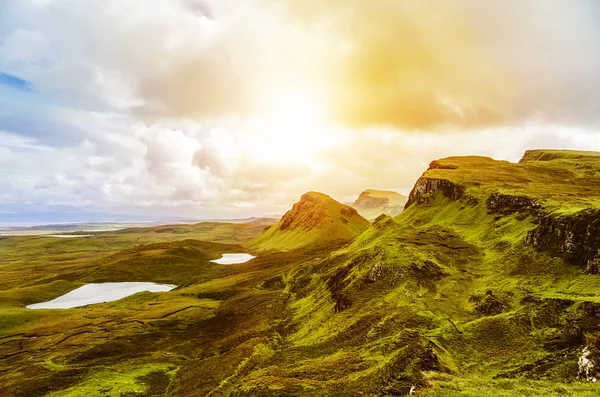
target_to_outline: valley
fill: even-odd
[[[432,161],[411,192],[403,211],[394,217],[382,214],[370,222],[357,211],[320,192],[307,192],[279,221],[238,223],[209,222],[192,225],[172,225],[97,232],[87,238],[55,238],[44,236],[10,236],[0,241],[0,396],[83,396],[397,396],[413,394],[420,396],[597,396],[600,389],[600,317],[600,153],[540,150],[526,152],[518,164],[479,156],[453,157]],[[148,282],[178,286],[169,292],[141,292],[116,301],[70,309],[26,309],[27,305],[51,300],[89,283]],[[247,254],[241,263],[218,264],[230,254]]]

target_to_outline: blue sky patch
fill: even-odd
[[[20,78],[13,75],[2,73],[0,71],[0,84],[8,86],[12,88],[24,91],[32,91],[32,84],[28,81]]]

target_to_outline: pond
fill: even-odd
[[[150,282],[116,282],[114,283],[93,283],[87,284],[50,301],[28,305],[27,308],[32,309],[65,309],[84,306],[92,304],[115,301],[143,291],[156,292],[167,292],[177,287],[175,285],[163,284],[158,284]]]
[[[88,235],[90,234],[82,235],[84,234],[78,235],[58,235],[48,234],[50,235],[45,235],[44,237],[63,238],[81,238],[92,237],[95,235]]]
[[[249,254],[243,253],[233,253],[229,254],[222,254],[221,258],[216,260],[212,260],[211,262],[224,265],[239,264],[246,262],[256,257]]]

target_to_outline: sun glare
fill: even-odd
[[[274,100],[267,110],[265,116],[268,122],[275,126],[286,129],[293,128],[320,127],[324,122],[325,116],[325,107],[318,97],[307,92],[297,91],[283,94]]]
[[[284,161],[301,160],[310,164],[313,154],[331,145],[335,138],[335,134],[323,132],[330,129],[327,122],[327,109],[322,96],[308,90],[291,90],[280,94],[271,101],[257,119],[259,131],[252,150],[255,154],[267,159]]]

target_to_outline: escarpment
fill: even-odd
[[[537,227],[527,233],[526,243],[541,251],[547,252],[553,255],[562,257],[568,262],[581,267],[589,274],[600,274],[600,209],[586,209],[571,215],[546,215],[539,218]]]
[[[524,163],[537,161],[540,162],[547,162],[558,159],[569,160],[593,160],[599,158],[599,153],[597,152],[578,151],[562,150],[545,150],[526,150],[519,162],[520,164]]]
[[[405,210],[414,204],[422,204],[427,203],[436,192],[440,192],[447,198],[453,200],[457,200],[461,198],[465,191],[465,187],[445,179],[441,179],[426,177],[424,176],[419,179],[411,191],[407,202],[405,206]]]
[[[310,194],[304,194],[298,202],[293,205],[292,209],[284,214],[279,225],[278,226],[279,230],[283,231],[295,226],[300,229],[309,230],[322,227],[325,223],[326,219],[325,209],[321,206],[319,206],[317,198]],[[300,213],[304,215],[302,222],[298,222],[297,218]]]
[[[532,150],[526,152],[517,164],[477,156],[453,157],[432,161],[427,170],[417,181],[409,196],[406,209],[415,204],[432,203],[434,196],[442,196],[451,201],[461,200],[465,205],[457,208],[485,208],[487,215],[493,215],[496,221],[504,217],[517,215],[513,221],[503,220],[501,224],[508,222],[528,222],[531,226],[524,234],[516,235],[514,240],[531,247],[540,252],[549,254],[581,268],[588,274],[600,274],[600,190],[600,175],[596,170],[600,170],[600,153],[554,150]]]
[[[510,213],[528,209],[541,209],[543,205],[531,197],[519,195],[512,195],[497,193],[492,193],[486,201],[486,206],[490,212],[503,213]]]
[[[598,289],[600,280],[588,274],[600,274],[600,159],[600,154],[559,151],[529,151],[519,164],[479,156],[450,157],[434,161],[414,185],[404,211],[396,216],[378,214],[366,230],[354,211],[319,194],[309,192],[283,219],[260,236],[258,249],[288,250],[303,248],[290,254],[304,258],[280,279],[286,291],[291,316],[286,324],[288,344],[315,352],[308,365],[330,359],[334,369],[347,368],[339,385],[347,385],[347,373],[357,374],[364,368],[363,379],[381,383],[380,394],[406,395],[429,380],[431,370],[449,376],[462,371],[470,374],[472,368],[491,379],[559,380],[565,384],[592,381],[600,376],[600,345]],[[260,368],[247,379],[273,382],[271,374],[283,368],[295,376],[305,377],[308,360],[299,368],[296,356],[291,361],[273,364],[273,372]],[[382,207],[382,195],[369,190],[360,196],[357,211]],[[336,390],[335,395],[352,396],[370,392],[366,389]],[[333,251],[308,249],[325,241]],[[368,356],[375,364],[370,367],[359,359]],[[470,392],[480,396],[480,382]],[[338,356],[340,350],[354,355]],[[292,391],[288,385],[276,390]],[[438,336],[432,346],[430,335]],[[261,390],[262,382],[252,390]]]

